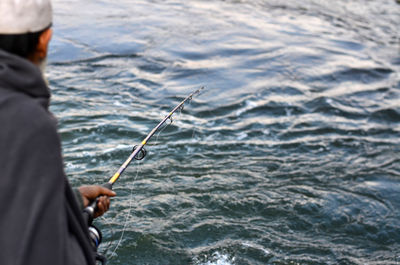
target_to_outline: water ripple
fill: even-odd
[[[134,161],[114,187],[118,195],[108,213],[97,225],[102,228],[105,242],[101,250],[110,257],[110,264],[194,264],[199,265],[286,264],[397,264],[400,260],[398,249],[400,244],[399,193],[400,74],[398,31],[398,5],[393,1],[337,1],[334,6],[328,1],[259,1],[146,1],[74,1],[55,0],[55,35],[49,59],[48,74],[53,93],[51,109],[58,118],[66,170],[73,185],[100,183],[106,181],[129,155],[133,145],[140,143],[149,131],[177,104],[194,89],[205,86],[205,90],[174,116],[172,123],[162,129],[146,146],[148,153],[144,161]]]

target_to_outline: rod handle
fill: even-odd
[[[97,204],[100,197],[100,196],[94,200],[84,209],[83,214],[84,219],[88,226],[89,226],[92,224],[94,217],[94,215],[98,209]],[[102,187],[112,190],[112,184],[108,182],[104,184],[103,183]]]

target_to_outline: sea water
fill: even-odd
[[[239,265],[251,264],[400,264],[400,5],[394,0],[367,1],[281,0],[185,0],[104,0],[100,1],[54,0],[54,35],[50,49],[48,72],[52,93],[51,111],[58,117],[66,171],[72,185],[101,184],[109,179],[130,154],[133,145],[140,143],[146,135],[171,109],[193,90],[205,85],[205,90],[173,117],[173,122],[155,135],[146,147],[148,154],[143,161],[134,161],[114,186],[117,196],[113,198],[110,211],[95,222],[103,231],[104,240],[100,251],[108,257],[110,265],[151,264]]]

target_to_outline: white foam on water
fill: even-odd
[[[121,150],[128,149],[132,147],[130,145],[120,144],[116,145],[118,146],[113,147],[103,150],[103,153],[108,153]]]
[[[272,253],[267,249],[266,249],[261,246],[260,245],[249,242],[243,242],[242,244],[244,247],[256,249],[260,251],[266,256],[270,255]]]
[[[237,136],[237,140],[242,140],[246,138],[247,136],[248,138],[248,134],[244,132],[243,132],[239,133],[239,135]]]
[[[204,263],[196,263],[194,264],[201,265],[235,265],[234,260],[235,262],[235,258],[233,257],[229,257],[229,255],[227,254],[222,254],[218,252],[216,252],[209,258],[210,260]]]
[[[237,117],[246,112],[258,106],[258,104],[259,103],[255,102],[249,100],[246,100],[245,102],[245,106],[242,108],[236,111],[236,115]]]
[[[65,164],[65,167],[68,169],[76,169],[80,167],[70,162],[69,162]]]
[[[126,105],[118,101],[114,101],[114,103],[112,103],[116,106],[123,107],[127,106]]]

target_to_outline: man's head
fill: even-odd
[[[0,0],[0,49],[28,59],[39,66],[46,59],[48,44],[52,34],[50,27],[52,22],[52,9],[50,0]]]

